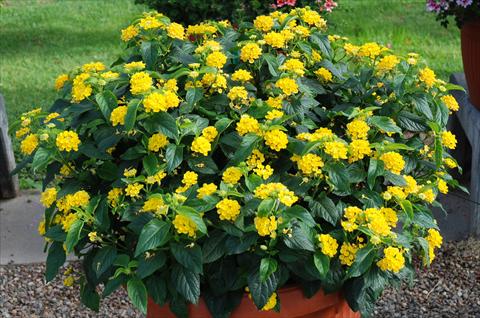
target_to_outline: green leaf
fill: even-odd
[[[368,118],[368,123],[376,127],[382,131],[392,133],[400,133],[401,135],[402,131],[401,128],[396,125],[394,121],[390,118],[385,116],[373,116]]]
[[[201,215],[194,209],[190,207],[186,206],[182,206],[177,209],[178,213],[191,219],[197,226],[197,228],[201,233],[206,234],[207,232],[207,228],[203,220]]]
[[[317,32],[318,33],[313,33],[310,37],[310,41],[318,47],[322,53],[322,55],[328,58],[331,58],[331,48],[330,43],[327,36],[325,35],[321,35],[321,34]]]
[[[324,254],[320,252],[316,252],[314,255],[314,264],[319,273],[321,277],[325,277],[329,270],[330,265],[330,261],[329,257]]]
[[[400,205],[408,217],[410,221],[412,221],[414,216],[413,209],[411,202],[408,200],[401,200],[400,203]]]
[[[252,152],[253,150],[261,139],[261,137],[257,135],[253,134],[246,134],[242,139],[242,141],[240,145],[234,155],[231,159],[228,165],[230,166],[232,165],[234,166],[245,160]]]
[[[262,200],[259,205],[257,209],[258,216],[263,217],[268,215],[273,209],[277,201],[271,198],[267,198],[263,200]]]
[[[84,221],[79,219],[78,219],[74,221],[70,227],[68,232],[67,233],[65,244],[66,246],[66,251],[67,253],[71,253],[78,242],[80,238],[80,234],[82,229],[84,225]]]
[[[147,291],[145,286],[141,280],[136,277],[132,277],[127,283],[127,289],[128,295],[133,305],[139,309],[142,313],[146,314],[147,310]]]
[[[405,179],[404,176],[390,172],[391,171],[386,171],[384,172],[385,180],[388,182],[392,183],[393,185],[400,186],[406,186],[407,184]]]
[[[63,247],[63,242],[53,242],[50,246],[48,253],[46,264],[46,268],[45,275],[46,281],[49,282],[56,276],[60,267],[65,263],[66,257],[65,251]]]
[[[437,168],[439,168],[442,166],[443,160],[443,150],[441,138],[438,136],[436,136],[435,139],[435,144],[434,148],[435,154],[435,163]]]
[[[203,90],[199,88],[191,88],[187,89],[186,97],[186,101],[187,103],[190,107],[194,107],[203,97]]]
[[[92,310],[97,311],[99,310],[100,301],[100,297],[93,286],[88,283],[83,282],[80,289],[80,293],[81,301],[84,305]]]
[[[183,152],[184,146],[177,146],[173,144],[168,144],[166,150],[166,151],[167,172],[171,172],[181,164],[183,160]]]
[[[56,225],[51,227],[46,231],[45,236],[45,237],[50,239],[54,241],[61,242],[63,243],[64,242],[66,238],[66,234],[60,225]]]
[[[429,245],[428,241],[425,238],[421,237],[417,237],[417,241],[422,249],[426,262],[426,264],[429,264],[430,262]]]
[[[35,152],[32,163],[32,168],[36,171],[42,170],[45,169],[50,160],[52,156],[53,151],[44,148],[40,148]]]
[[[100,200],[100,201],[96,209],[94,214],[95,216],[95,220],[94,222],[97,227],[102,231],[107,231],[110,227],[109,209],[107,201],[105,197]]]
[[[218,132],[218,134],[220,134],[224,131],[229,127],[232,122],[233,124],[233,120],[232,120],[228,118],[221,118],[215,123],[215,127]]]
[[[113,181],[118,179],[116,178],[120,178],[119,167],[114,163],[110,161],[107,161],[97,168],[97,175],[104,180],[109,181]]]
[[[159,166],[157,155],[153,154],[149,154],[149,155],[144,157],[143,160],[143,167],[149,176],[153,175],[158,172],[158,164]]]
[[[278,264],[276,260],[272,258],[263,258],[260,263],[260,270],[259,270],[261,282],[265,282],[267,278],[268,278],[277,270]]]
[[[431,120],[433,119],[433,115],[431,109],[425,96],[415,97],[414,102],[415,106],[419,113],[423,114],[425,117]]]
[[[107,122],[110,122],[110,118],[112,110],[117,107],[118,104],[116,96],[110,91],[106,90],[101,93],[96,94],[95,98],[100,109],[100,110]]]
[[[208,238],[205,241],[202,247],[203,249],[202,253],[203,255],[203,263],[211,263],[217,260],[224,255],[225,251],[224,247],[226,234],[225,232],[219,231],[217,230],[210,234]]]
[[[270,297],[277,288],[278,284],[278,277],[275,272],[272,275],[268,276],[266,280],[262,281],[260,277],[260,271],[255,271],[248,276],[248,286],[253,300],[256,306],[260,309],[264,307]]]
[[[331,163],[326,165],[325,164],[325,169],[328,173],[329,177],[329,181],[334,187],[336,192],[340,195],[350,194],[349,176],[346,169],[344,165],[339,163]]]
[[[323,192],[315,198],[309,197],[305,197],[305,199],[308,203],[308,206],[314,215],[318,216],[335,226],[339,222],[341,215],[337,210],[334,202],[327,196],[325,192]]]
[[[246,185],[249,191],[253,192],[255,189],[263,183],[263,179],[259,176],[255,174],[250,174],[245,180]]]
[[[163,305],[165,303],[166,297],[166,293],[167,289],[166,284],[164,279],[158,275],[152,275],[146,279],[146,286],[149,297],[151,297],[155,303],[159,305]]]
[[[145,61],[148,70],[154,70],[157,62],[158,56],[158,47],[156,43],[147,41],[143,41],[141,45],[140,49],[143,61]]]
[[[161,246],[165,244],[168,240],[170,236],[170,224],[165,222],[158,219],[154,219],[147,223],[144,227],[141,232],[139,237],[135,252],[135,257],[148,250],[156,248]]]
[[[161,251],[157,251],[154,256],[147,258],[143,257],[141,258],[138,266],[136,272],[138,277],[142,279],[149,276],[159,269],[163,267],[166,261],[166,254]]]
[[[107,283],[105,284],[105,288],[102,293],[102,297],[105,298],[109,296],[111,294],[121,286],[125,284],[126,278],[125,274],[117,277],[109,279]]]
[[[373,262],[376,256],[376,251],[372,244],[368,244],[368,245],[357,251],[354,263],[353,263],[348,272],[348,277],[356,277],[360,276],[368,270]]]
[[[313,252],[315,250],[314,245],[311,239],[307,229],[302,226],[298,224],[292,226],[292,236],[284,236],[284,242],[286,246],[292,249],[305,250]]]
[[[185,246],[185,244],[175,243],[172,242],[170,245],[170,249],[173,255],[178,262],[182,265],[189,270],[193,271],[195,273],[202,273],[203,270],[202,251],[199,245],[195,245],[192,247]]]
[[[138,99],[132,99],[128,104],[127,112],[125,118],[125,129],[128,131],[132,129],[135,125],[135,124],[137,113],[138,108],[140,104],[140,100]]]
[[[197,304],[200,296],[200,278],[199,274],[189,270],[180,265],[173,266],[171,277],[172,281],[177,291],[188,301],[193,304]]]
[[[92,262],[93,268],[96,273],[97,277],[98,278],[109,269],[111,265],[113,265],[117,255],[117,252],[115,248],[111,246],[105,246],[96,252]]]
[[[277,77],[278,75],[278,69],[280,65],[276,57],[273,55],[269,53],[266,53],[262,55],[263,60],[267,63],[269,71],[272,76]]]
[[[425,125],[425,121],[419,116],[405,111],[401,111],[398,115],[397,120],[399,126],[410,131],[416,132],[420,132],[427,131],[428,127]]]
[[[178,138],[178,129],[176,121],[173,116],[166,112],[159,112],[148,118],[142,123],[143,127],[151,134],[154,134],[159,132],[170,138],[177,140]]]
[[[284,219],[287,224],[291,219],[297,219],[301,221],[305,224],[310,227],[315,227],[316,223],[309,211],[307,210],[303,207],[299,205],[295,205],[286,209],[284,212]]]

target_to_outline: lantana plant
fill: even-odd
[[[417,54],[397,55],[378,43],[352,44],[344,37],[326,34],[327,24],[317,11],[299,7],[287,13],[274,12],[236,30],[227,21],[202,23],[185,27],[156,12],[146,13],[120,33],[126,47],[121,57],[109,67],[93,61],[58,77],[55,86],[60,95],[47,112],[39,108],[24,114],[13,126],[25,157],[16,170],[26,167],[45,173],[41,200],[46,209],[39,231],[45,237],[48,248],[46,279],[52,281],[72,251],[82,260],[83,271],[68,270],[67,285],[80,284],[82,301],[90,308],[99,309],[99,285],[104,285],[102,298],[125,285],[133,304],[145,312],[149,295],[157,304],[169,303],[174,313],[185,317],[187,303],[197,303],[201,295],[215,316],[229,315],[247,291],[258,310],[281,310],[276,291],[288,284],[303,286],[307,298],[322,289],[326,292],[342,290],[352,308],[368,315],[384,288],[413,276],[416,257],[428,267],[443,241],[429,207],[438,206],[437,195],[458,184],[447,171],[458,166],[446,150],[455,148],[456,137],[445,129],[449,114],[459,107],[447,90],[455,87],[438,79]]]

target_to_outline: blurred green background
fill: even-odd
[[[0,92],[5,96],[9,117],[11,121],[24,111],[38,106],[47,107],[53,102],[55,95],[53,84],[57,75],[79,65],[92,61],[112,62],[120,52],[123,45],[119,38],[120,30],[129,24],[134,17],[148,9],[141,5],[135,5],[133,0],[1,0],[0,5]],[[425,0],[338,0],[339,6],[333,13],[327,15],[331,33],[348,36],[353,43],[360,44],[367,41],[377,41],[392,48],[398,53],[419,52],[427,62],[443,79],[447,79],[450,72],[462,70],[460,50],[459,30],[453,27],[446,30],[437,23],[433,14],[425,13]]]

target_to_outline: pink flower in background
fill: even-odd
[[[435,0],[427,0],[427,11],[439,13],[442,10],[448,9],[448,4],[447,0],[439,0],[441,1]],[[468,1],[472,1],[470,0],[465,0]]]
[[[325,0],[325,2],[320,8],[321,11],[332,12],[333,9],[339,5],[333,0]],[[322,2],[322,0],[318,0],[318,3],[321,4]]]
[[[285,6],[283,5],[291,6],[295,6],[296,2],[296,0],[277,0],[276,3],[276,7],[278,7],[279,8]]]
[[[457,5],[462,6],[464,8],[465,8],[470,5],[472,4],[473,0],[456,0]]]

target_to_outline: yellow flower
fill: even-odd
[[[40,236],[44,236],[46,234],[45,221],[44,219],[40,221],[38,225],[37,230]]]
[[[455,149],[457,141],[455,135],[453,134],[449,131],[445,131],[441,133],[441,138],[443,145],[449,149]]]
[[[195,237],[197,228],[196,224],[188,217],[183,215],[177,214],[172,222],[178,234],[185,234],[193,238]]]
[[[34,134],[29,134],[21,143],[20,147],[23,154],[29,155],[33,153],[38,146],[39,142],[39,141],[38,137]]]
[[[246,70],[240,69],[238,70],[237,70],[232,74],[231,79],[235,81],[245,82],[250,80],[253,79],[253,78],[250,72]]]
[[[442,102],[446,105],[449,110],[453,111],[457,111],[459,110],[459,106],[455,98],[451,95],[446,95],[441,97]]]
[[[119,106],[112,110],[110,117],[110,121],[112,122],[112,126],[123,125],[125,124],[125,118],[128,108],[127,106]]]
[[[43,192],[42,192],[40,201],[44,207],[48,208],[56,201],[57,195],[57,190],[54,188],[48,188]]]
[[[210,196],[211,195],[217,191],[217,186],[213,183],[208,183],[210,184],[205,183],[196,191],[198,192],[197,197],[197,198],[202,199],[206,196]]]
[[[284,116],[284,112],[276,109],[270,111],[266,114],[265,119],[269,120],[273,120],[278,118],[282,118]]]
[[[160,217],[161,215],[165,215],[168,207],[165,204],[162,198],[155,196],[157,197],[152,197],[145,201],[142,210],[146,212],[152,212],[156,215]]]
[[[261,16],[257,16],[254,21],[254,27],[264,32],[267,32],[271,30],[274,24],[274,21],[272,17],[263,15],[259,15]]]
[[[323,82],[331,82],[333,77],[332,73],[327,69],[323,67],[320,68],[314,72]]]
[[[277,221],[275,217],[275,216],[266,217],[262,217],[256,216],[254,219],[254,224],[257,231],[260,236],[270,236],[275,235],[275,232],[277,228]]]
[[[305,72],[305,68],[303,62],[297,59],[293,58],[287,60],[286,61],[283,65],[278,68],[281,70],[286,70],[294,73],[298,75],[299,76],[303,76]]]
[[[73,131],[64,131],[57,135],[56,140],[56,145],[60,151],[65,151],[69,152],[73,150],[74,151],[78,151],[78,148],[81,142],[79,138],[77,133]]]
[[[361,120],[353,120],[353,121],[347,124],[347,131],[351,138],[354,139],[367,139],[369,129],[370,129],[368,125],[365,121]]]
[[[26,127],[24,127],[16,131],[15,136],[16,134],[16,138],[20,138],[24,136],[25,135],[30,132],[30,128]]]
[[[105,70],[106,68],[104,64],[100,62],[93,62],[85,64],[82,66],[82,70],[85,72],[97,72]]]
[[[380,210],[380,211],[383,215],[387,223],[390,227],[395,228],[397,224],[398,220],[398,218],[397,214],[394,209],[383,207]]]
[[[262,50],[257,44],[253,43],[249,43],[242,47],[240,54],[240,59],[244,62],[254,63],[255,60],[259,58],[262,52]]]
[[[389,246],[389,247],[385,248],[384,251],[384,258],[383,258],[377,262],[377,266],[384,271],[391,271],[395,273],[399,272],[404,266],[405,265],[405,261],[404,257],[401,252],[398,248]]]
[[[274,292],[269,298],[267,302],[262,308],[261,310],[263,311],[267,311],[271,310],[276,307],[277,301],[277,293]]]
[[[288,142],[288,138],[287,134],[282,131],[278,129],[274,129],[274,130],[267,131],[264,136],[265,140],[265,144],[271,149],[277,151],[288,148],[287,147]]]
[[[93,242],[100,241],[100,239],[97,234],[97,232],[90,232],[88,235],[90,242]]]
[[[457,167],[457,163],[452,159],[450,158],[445,158],[444,161],[445,166],[446,166],[451,169]]]
[[[202,136],[199,136],[194,139],[191,146],[191,150],[194,152],[199,153],[205,156],[209,155],[208,154],[211,150],[211,144],[208,139]]]
[[[433,200],[434,202],[436,196],[432,189],[428,189],[419,194],[420,199],[421,199],[429,203],[433,203]]]
[[[74,276],[67,276],[64,280],[63,282],[64,286],[69,287],[73,286],[73,285],[75,282]]]
[[[68,232],[71,226],[78,218],[77,214],[75,213],[70,213],[66,215],[65,216],[61,222],[63,230],[66,232]]]
[[[222,68],[225,64],[227,60],[227,59],[226,55],[221,52],[214,52],[210,54],[209,54],[206,59],[206,65],[209,66],[213,67]]]
[[[160,185],[162,180],[166,177],[166,173],[162,170],[158,172],[151,176],[148,176],[145,181],[148,184],[152,184],[156,183],[159,185]]]
[[[443,239],[438,230],[432,228],[428,230],[428,235],[426,238],[427,241],[431,247],[436,248],[440,248],[443,242]]]
[[[135,70],[136,71],[140,71],[144,69],[145,69],[146,65],[143,61],[132,61],[134,62],[126,63],[124,66],[125,70],[127,71],[131,71]]]
[[[181,24],[175,23],[171,23],[167,28],[167,33],[169,37],[178,39],[183,40],[185,36],[184,35],[185,31],[183,26]]]
[[[137,169],[133,168],[128,168],[130,169],[124,169],[124,171],[123,175],[128,178],[132,178],[136,176],[137,172]]]
[[[160,133],[157,133],[153,135],[148,139],[148,149],[149,151],[158,152],[159,150],[163,148],[169,143],[167,137],[164,135]]]
[[[122,196],[123,190],[120,188],[114,188],[110,190],[107,195],[107,200],[111,206],[116,207],[120,199],[121,194]]]
[[[140,26],[141,27],[146,30],[162,27],[163,25],[163,23],[159,21],[153,16],[149,16],[140,20],[139,24]]]
[[[324,150],[326,154],[330,155],[333,159],[347,159],[347,155],[348,149],[346,145],[344,143],[335,141],[330,141],[332,142],[327,142],[324,144],[325,148]]]
[[[58,76],[55,81],[55,88],[57,91],[60,90],[69,79],[69,78],[68,74],[62,74]]]
[[[140,191],[143,189],[144,185],[139,183],[134,183],[128,185],[125,190],[126,195],[130,196],[132,198],[136,198],[140,196]]]
[[[350,43],[345,43],[343,47],[347,55],[357,55],[360,49],[360,47],[352,44]]]
[[[438,179],[438,183],[437,186],[439,191],[444,194],[447,194],[449,189],[448,190],[448,186],[447,183],[443,180],[442,179]]]
[[[237,124],[236,127],[236,131],[242,136],[248,133],[259,133],[260,131],[260,126],[258,121],[254,118],[246,114],[242,115],[240,120]]]
[[[320,156],[313,154],[307,154],[303,156],[297,161],[298,169],[304,174],[310,176],[316,176],[321,175],[321,169],[324,165],[324,163]]]
[[[297,200],[298,202],[298,197],[284,185],[281,183],[269,183],[265,184],[262,184],[256,188],[254,192],[254,196],[261,199],[265,199],[268,197],[274,198],[278,198],[280,202],[287,206],[292,206]]]
[[[282,109],[282,103],[283,101],[282,96],[277,96],[279,97],[269,97],[266,102],[268,106],[269,106],[275,109]]]
[[[322,57],[318,51],[314,50],[312,50],[312,52],[311,57],[314,62],[320,62],[322,59]]]
[[[164,87],[167,91],[176,92],[178,91],[177,80],[175,79],[170,79],[165,82]]]
[[[389,235],[391,232],[391,228],[388,223],[383,214],[380,210],[372,208],[370,208],[364,211],[368,222],[368,228],[376,235],[380,236],[380,237]]]
[[[359,139],[357,140],[353,140],[350,144],[348,150],[349,155],[348,159],[349,163],[352,163],[362,159],[366,156],[370,156],[372,151],[371,152],[370,144],[367,140],[363,140]]]
[[[238,201],[225,198],[216,204],[217,212],[219,216],[220,220],[224,220],[235,221],[240,212],[240,205]]]
[[[74,78],[73,83],[72,90],[71,94],[72,94],[73,101],[77,103],[83,100],[91,95],[93,90],[90,84],[85,84],[85,80],[87,80],[90,76],[89,74],[85,73],[81,73]]]
[[[264,166],[263,164],[259,164],[255,169],[254,167],[254,172],[265,180],[267,180],[273,173],[274,172],[270,165],[268,165]]]
[[[385,153],[380,156],[380,160],[384,161],[385,168],[395,174],[400,174],[403,169],[405,165],[405,162],[403,158],[400,154],[396,152],[391,151],[386,153]]]
[[[326,21],[322,18],[318,12],[313,10],[309,10],[305,8],[303,8],[301,13],[301,19],[306,23],[311,26],[316,26],[317,28],[324,29],[326,26]]]
[[[121,31],[121,37],[122,41],[126,42],[132,39],[138,34],[138,30],[135,26],[131,25],[126,28],[122,30]]]
[[[275,84],[275,86],[281,89],[284,94],[288,96],[298,93],[298,86],[295,80],[290,78],[280,78]]]
[[[354,244],[353,244],[345,242],[341,245],[339,259],[342,265],[351,266],[355,260],[356,256],[356,252],[358,251],[358,247]]]
[[[248,93],[244,86],[235,86],[231,88],[227,96],[231,101],[238,99],[246,100],[248,97]]]
[[[338,245],[337,240],[332,237],[331,235],[327,234],[321,234],[317,237],[321,245],[321,249],[322,253],[331,258],[332,257],[337,253]]]
[[[266,43],[274,48],[280,48],[284,47],[285,43],[285,38],[281,33],[275,32],[268,32],[264,37],[265,43]]]
[[[246,162],[249,169],[252,169],[260,165],[262,165],[265,160],[265,156],[257,149],[254,149],[251,154],[247,159]]]
[[[400,60],[394,55],[387,55],[380,60],[376,67],[377,71],[380,73],[384,73],[389,71],[393,69],[396,65],[400,63]]]
[[[151,88],[153,81],[149,74],[145,72],[141,71],[143,72],[138,72],[132,75],[130,82],[131,87],[130,89],[131,93],[135,95],[144,93],[148,92]]]
[[[373,42],[369,42],[364,44],[359,48],[358,53],[359,56],[370,57],[372,60],[376,58],[381,52],[381,48],[377,43]]]
[[[224,172],[222,176],[222,178],[223,182],[233,185],[237,184],[240,179],[242,176],[243,175],[241,170],[239,168],[235,167],[228,167]]]
[[[186,191],[192,186],[197,183],[198,177],[198,176],[195,172],[191,171],[187,171],[184,175],[182,180],[183,186],[176,189],[176,193],[181,193]]]
[[[163,112],[167,111],[169,107],[168,107],[165,95],[162,94],[157,92],[154,92],[150,94],[143,100],[143,104],[147,113],[150,112],[158,112],[163,111]]]
[[[213,140],[217,137],[218,133],[217,129],[213,126],[208,126],[202,130],[202,136],[204,137],[210,142],[215,141]]]
[[[431,88],[434,84],[436,81],[436,77],[434,71],[430,69],[427,67],[423,68],[425,69],[420,70],[419,75],[419,77],[420,81],[424,82],[427,87],[427,88]]]

